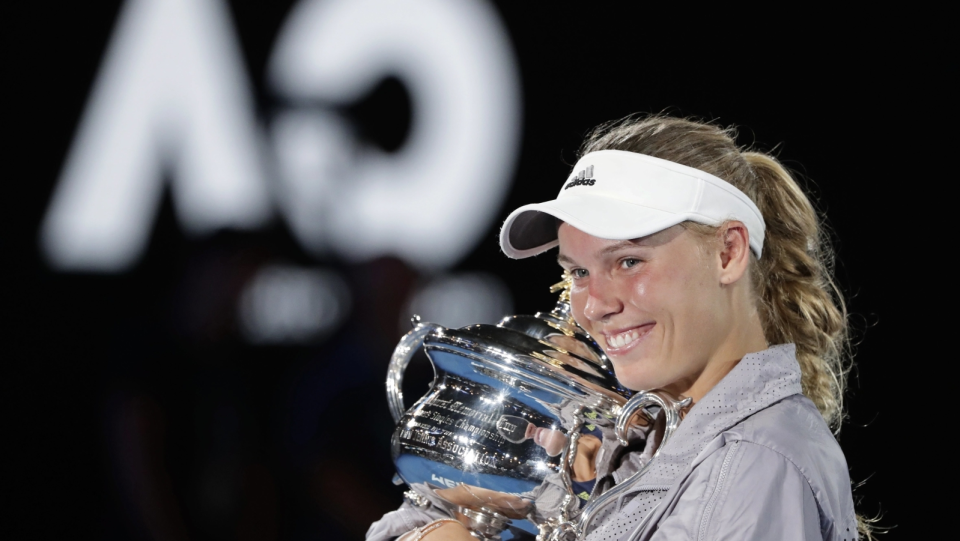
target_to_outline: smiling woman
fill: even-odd
[[[745,212],[750,239],[749,283],[754,298],[745,310],[758,312],[768,344],[796,344],[796,356],[801,368],[803,393],[814,402],[828,424],[837,430],[842,416],[842,400],[850,364],[845,303],[832,279],[833,251],[823,230],[820,219],[806,195],[786,169],[772,156],[739,148],[734,141],[735,131],[713,125],[666,117],[654,117],[639,121],[630,121],[598,127],[585,141],[580,153],[585,155],[608,149],[616,149],[659,158],[723,179],[762,216],[760,226],[749,224],[752,212]],[[732,226],[729,221],[690,216],[679,225],[708,242],[700,244],[705,249],[715,248],[723,232],[713,226]],[[700,204],[711,205],[701,199]]]
[[[562,266],[572,275],[571,304],[575,318],[584,329],[603,344],[622,384],[633,389],[664,389],[675,395],[691,397],[696,403],[733,368],[746,353],[764,350],[767,346],[746,271],[750,259],[746,230],[740,222],[728,222],[724,227],[723,239],[711,243],[678,225],[635,241],[617,241],[597,238],[565,223],[559,227]],[[710,264],[721,259],[725,264]]]
[[[684,119],[657,116],[602,125],[585,141],[580,159],[555,200],[520,207],[507,218],[501,233],[501,247],[510,258],[529,257],[559,245],[558,261],[570,279],[570,303],[575,322],[596,339],[611,360],[621,384],[635,390],[659,389],[693,401],[674,435],[661,447],[660,429],[653,429],[640,446],[596,458],[595,471],[611,472],[628,465],[644,473],[621,497],[615,511],[604,511],[582,532],[587,540],[718,539],[851,540],[870,537],[869,525],[855,514],[846,460],[834,436],[842,415],[842,398],[849,361],[846,345],[846,312],[831,277],[831,254],[816,212],[794,179],[773,157],[737,147],[732,130]],[[429,527],[430,540],[471,538],[456,522]],[[592,498],[603,493],[622,480],[614,474],[595,479]],[[386,523],[403,515],[388,516],[367,535],[373,540]],[[402,539],[426,537],[422,528]]]

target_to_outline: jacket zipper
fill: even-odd
[[[706,535],[706,528],[712,516],[713,509],[717,502],[730,466],[741,440],[736,440],[731,445],[724,458],[718,478],[717,484],[713,493],[708,503],[701,520],[700,529],[698,536],[698,541],[704,540]]]

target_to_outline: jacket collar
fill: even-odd
[[[723,432],[755,413],[790,396],[801,393],[801,374],[793,344],[784,344],[771,347],[763,351],[746,355],[729,373],[690,410],[675,432],[655,458],[637,486],[637,491],[646,487],[664,487],[672,485],[675,479],[687,470],[706,445]]]

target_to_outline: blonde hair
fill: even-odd
[[[847,318],[844,302],[832,278],[832,251],[818,215],[809,200],[787,170],[773,156],[741,149],[735,142],[733,130],[685,119],[662,116],[630,118],[598,127],[587,138],[581,149],[581,155],[598,150],[612,149],[636,152],[672,161],[708,172],[733,184],[754,201],[764,217],[766,228],[762,259],[751,261],[751,277],[765,336],[769,344],[795,343],[802,375],[803,393],[814,402],[828,424],[838,431],[842,413],[842,398],[850,365],[847,344]],[[716,228],[688,222],[686,226],[696,232],[712,234]]]
[[[848,374],[852,365],[845,302],[833,279],[833,252],[820,217],[809,199],[793,177],[775,157],[739,147],[735,141],[736,131],[713,124],[660,115],[631,117],[599,126],[588,135],[580,150],[580,156],[594,151],[611,149],[635,152],[668,160],[705,171],[731,183],[753,200],[763,215],[766,227],[762,259],[751,259],[751,279],[766,340],[771,344],[794,343],[801,372],[802,391],[815,405],[836,434],[843,418],[843,398]],[[858,528],[863,538],[872,539],[872,520],[858,516]],[[685,227],[704,235],[715,234],[716,228],[688,222]]]

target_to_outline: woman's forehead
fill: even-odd
[[[624,240],[605,239],[591,235],[566,223],[561,223],[558,233],[560,248],[558,259],[561,263],[573,260],[574,252],[581,256],[586,255],[601,258],[638,247],[655,247],[665,245],[681,235],[687,230],[680,225],[676,225],[650,235],[634,239]]]

